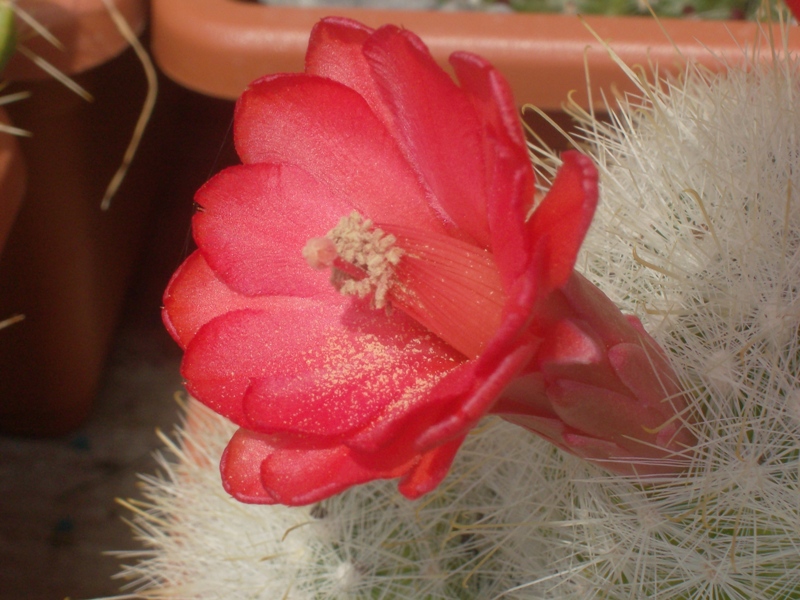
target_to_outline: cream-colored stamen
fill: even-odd
[[[372,294],[372,303],[375,309],[385,308],[387,301],[387,294],[394,281],[394,270],[403,254],[403,250],[395,245],[395,237],[374,226],[371,220],[364,218],[356,211],[345,217],[323,238],[312,238],[303,249],[303,255],[311,266],[315,268],[333,267],[332,283],[344,295],[354,295],[363,298]]]

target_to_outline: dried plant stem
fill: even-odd
[[[142,65],[147,81],[148,90],[138,119],[128,146],[117,170],[110,180],[101,202],[101,209],[105,211],[110,208],[111,201],[122,183],[127,173],[141,141],[144,132],[153,112],[158,94],[158,84],[156,70],[147,52],[130,26],[111,0],[103,0],[104,3],[119,31],[132,47]]]

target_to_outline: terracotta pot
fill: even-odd
[[[1,255],[10,230],[15,220],[22,201],[25,189],[26,171],[18,140],[12,135],[0,132],[0,255]],[[9,124],[10,120],[6,111],[0,108],[0,123]],[[1,320],[11,315],[0,315]]]
[[[17,0],[17,5],[41,24],[63,44],[63,49],[58,49],[35,32],[24,21],[17,19],[19,42],[66,74],[79,73],[103,63],[118,55],[128,47],[128,43],[119,31],[102,0]],[[50,79],[50,75],[37,66],[27,57],[19,53],[12,57],[3,74],[4,78],[12,81]],[[114,5],[126,20],[132,29],[138,33],[143,29],[146,21],[146,0],[113,0]]]
[[[592,102],[599,111],[604,109],[600,90],[630,90],[634,87],[600,42],[590,32],[589,27],[602,39],[608,41],[621,59],[630,65],[658,62],[660,70],[680,69],[676,47],[684,57],[691,57],[716,70],[722,64],[711,53],[735,62],[742,59],[742,46],[751,45],[758,37],[758,25],[746,21],[721,22],[630,17],[587,17],[510,13],[393,11],[337,8],[312,9],[270,6],[236,0],[151,0],[152,53],[164,73],[180,85],[210,97],[232,100],[253,80],[267,73],[301,71],[309,33],[316,21],[329,14],[345,15],[375,27],[387,23],[399,24],[419,34],[441,64],[446,65],[448,56],[455,50],[469,50],[485,56],[507,76],[519,104],[535,104],[564,130],[573,129],[571,120],[561,109],[569,93],[586,108],[590,103],[586,82],[586,65],[590,68]],[[553,150],[563,150],[569,145],[560,131],[532,111],[525,112],[525,120]],[[206,138],[212,152],[222,141],[200,131],[228,126],[231,109],[222,112],[226,123],[197,123],[198,145]],[[789,50],[800,47],[800,28],[793,28],[786,43]],[[762,35],[759,42],[768,50],[768,36]]]
[[[0,315],[25,314],[25,320],[0,332],[0,432],[20,434],[60,434],[78,425],[89,412],[138,253],[151,198],[155,193],[147,174],[133,170],[108,212],[101,211],[100,204],[106,186],[120,162],[145,94],[145,78],[132,51],[117,57],[125,44],[100,24],[97,8],[103,6],[102,0],[19,1],[21,5],[52,25],[68,48],[61,66],[96,97],[93,103],[86,102],[52,79],[14,84],[9,91],[31,91],[31,97],[6,107],[16,125],[32,132],[34,137],[19,140],[29,170],[28,189],[0,260]],[[135,16],[134,27],[141,27],[145,14],[143,1],[118,0],[119,8]]]
[[[308,9],[266,6],[234,0],[152,0],[152,50],[161,68],[171,78],[190,89],[221,98],[235,99],[249,82],[269,72],[301,71],[309,32],[314,23],[328,14],[347,16],[375,27],[388,22],[401,25],[419,34],[442,64],[454,50],[470,50],[487,58],[507,76],[519,103],[532,103],[545,110],[559,109],[570,90],[585,90],[584,56],[590,68],[593,96],[599,104],[599,89],[608,90],[613,82],[623,90],[629,87],[627,79],[588,29],[587,25],[612,46],[626,64],[644,64],[650,59],[665,69],[676,65],[676,46],[685,57],[693,57],[715,69],[720,67],[710,54],[741,60],[741,46],[756,40],[757,24],[746,22],[721,22],[630,17],[586,17],[583,21],[575,16],[465,12],[389,11],[362,9]],[[800,31],[794,27],[788,39],[788,48],[800,48]],[[587,105],[587,93],[578,91],[576,100]]]

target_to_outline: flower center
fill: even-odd
[[[331,282],[340,293],[364,298],[371,296],[371,307],[378,309],[394,307],[402,311],[470,359],[480,354],[500,325],[505,298],[499,274],[492,255],[488,251],[448,236],[403,226],[387,225],[378,227],[354,211],[342,219],[326,236],[309,240],[303,250],[303,255],[312,268],[332,268]]]
[[[372,220],[366,220],[356,211],[343,218],[325,237],[310,239],[303,249],[303,256],[313,268],[332,268],[332,283],[340,293],[364,298],[372,293],[372,306],[378,310],[386,307],[388,291],[394,282],[394,270],[403,254],[403,250],[395,245],[396,238],[373,226]]]

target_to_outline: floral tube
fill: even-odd
[[[513,98],[503,77],[482,58],[463,52],[450,57],[458,85],[437,65],[418,36],[390,25],[374,30],[348,19],[327,18],[312,30],[304,73],[269,75],[251,84],[237,103],[234,120],[235,145],[243,164],[224,170],[197,191],[193,231],[198,248],[174,274],[164,297],[164,324],[185,351],[182,370],[189,393],[239,426],[221,461],[224,487],[241,502],[308,504],[372,479],[399,478],[399,491],[413,499],[435,488],[445,475],[464,437],[486,414],[495,413],[547,438],[560,447],[621,474],[660,475],[681,471],[694,439],[682,422],[687,401],[665,356],[635,318],[623,316],[603,294],[573,270],[576,257],[594,213],[598,195],[597,172],[588,157],[568,151],[550,191],[534,209],[534,178]]]

